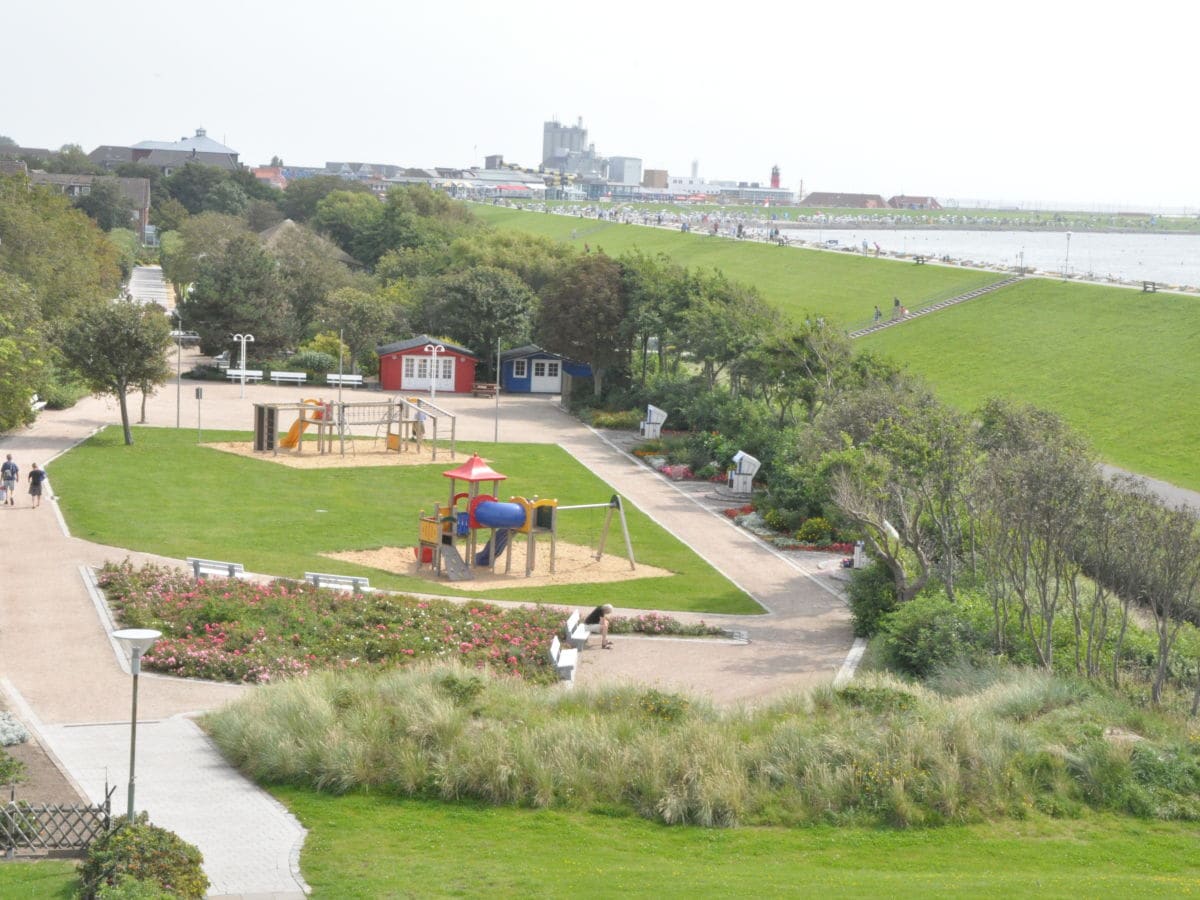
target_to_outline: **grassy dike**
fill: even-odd
[[[942,399],[968,410],[994,395],[1031,403],[1059,413],[1088,438],[1108,463],[1200,491],[1200,462],[1193,451],[1200,443],[1200,420],[1193,414],[1200,391],[1200,299],[1187,296],[1033,278],[975,300],[863,338],[860,346],[896,360],[934,385]],[[847,254],[794,250],[629,225],[479,206],[474,212],[497,227],[520,229],[567,241],[573,227],[580,235],[572,244],[580,247],[585,240],[614,254],[635,248],[662,253],[687,266],[717,266],[734,278],[758,286],[767,299],[792,313],[803,310],[831,317],[834,322],[862,324],[876,301],[886,310],[893,294],[915,307],[918,298],[949,289],[955,293],[996,279],[995,273],[905,263]]]
[[[594,251],[601,249],[612,257],[638,248],[648,254],[664,253],[678,264],[693,268],[718,268],[732,279],[757,286],[766,300],[795,318],[819,314],[843,325],[869,322],[875,304],[889,310],[894,296],[913,309],[934,301],[958,295],[1001,279],[1000,273],[953,267],[915,265],[910,261],[878,259],[857,254],[786,248],[759,242],[741,241],[600,220],[530,212],[478,204],[471,207],[473,213],[492,227],[518,230],[566,242],[582,252],[586,243]]]
[[[1065,283],[1048,279],[1031,279],[985,297],[863,338],[861,346],[902,362],[932,383],[941,399],[967,410],[996,395],[1029,402],[1056,412],[1087,437],[1107,462],[1200,491],[1200,464],[1194,451],[1200,443],[1200,422],[1194,414],[1200,391],[1200,372],[1195,363],[1200,350],[1200,299],[1170,294],[1148,294],[1112,287]]]

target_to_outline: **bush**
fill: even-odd
[[[305,370],[311,378],[331,372],[336,372],[338,368],[338,358],[327,353],[316,351],[301,351],[290,357],[287,361],[287,366],[293,370]]]
[[[804,514],[796,510],[777,508],[767,508],[762,513],[763,522],[772,529],[779,532],[790,533],[797,529],[804,521]]]
[[[592,427],[617,430],[637,430],[642,420],[642,413],[638,410],[612,411],[596,410],[591,412],[590,421]]]
[[[143,812],[132,825],[126,821],[113,831],[95,841],[89,849],[80,873],[84,896],[89,899],[101,896],[101,891],[107,887],[123,888],[121,881],[133,880],[155,885],[175,896],[186,898],[204,898],[209,882],[202,869],[202,855],[196,847],[184,841],[172,832],[149,823]],[[148,895],[135,893],[118,893],[114,896],[139,897]]]
[[[25,780],[25,767],[23,762],[14,758],[4,751],[0,749],[0,785],[8,785],[20,783]]]
[[[103,885],[96,893],[97,900],[174,900],[178,895],[172,892],[165,890],[155,883],[142,881],[126,876],[120,876],[113,885]]]
[[[818,516],[806,520],[796,532],[796,538],[800,543],[809,544],[830,544],[834,538],[834,528],[828,520]]]
[[[46,402],[47,408],[56,410],[71,408],[81,399],[89,394],[87,386],[66,372],[61,371],[52,365],[47,368],[37,392],[40,399]]]
[[[984,641],[958,607],[939,595],[918,597],[899,607],[883,619],[880,630],[884,636],[882,646],[884,657],[890,666],[906,674],[923,677],[940,667],[976,655]]]
[[[876,560],[864,568],[852,571],[847,591],[855,635],[859,637],[872,637],[879,631],[882,620],[895,610],[897,601],[894,580],[890,571],[883,562]]]

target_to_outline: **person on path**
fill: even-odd
[[[5,462],[0,465],[0,483],[3,487],[7,505],[15,505],[15,492],[19,477],[19,467],[12,459],[12,455],[8,453]]]
[[[898,296],[895,296],[893,301],[892,318],[897,319],[900,315],[901,304]]]
[[[874,314],[873,318],[876,325],[881,321],[882,317],[882,313],[880,308],[877,304],[874,309]]]
[[[43,483],[46,478],[45,471],[39,468],[34,462],[28,476],[29,486],[29,492],[31,496],[33,508],[38,508],[41,502],[43,487]]]
[[[421,444],[425,439],[425,420],[430,418],[423,408],[416,410],[416,418],[413,422],[413,439],[416,440],[416,452],[421,452]]]
[[[612,643],[608,638],[609,618],[613,611],[613,606],[609,604],[604,604],[593,609],[585,619],[584,623],[592,633],[599,633],[601,637],[601,649],[612,649]]]

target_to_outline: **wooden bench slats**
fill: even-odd
[[[370,586],[368,577],[331,574],[327,573],[305,572],[305,581],[317,587],[324,587],[341,590],[349,590],[361,593],[374,592]]]
[[[245,578],[244,566],[240,563],[188,557],[187,561],[193,570],[194,577],[198,580],[205,574],[221,576],[231,578]]]

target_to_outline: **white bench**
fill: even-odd
[[[47,406],[47,401],[41,400],[37,394],[33,394],[30,400],[30,405],[33,412],[39,412]]]
[[[580,650],[584,648],[591,633],[587,625],[581,623],[578,611],[573,611],[564,624],[564,636],[574,649]]]
[[[239,563],[220,561],[188,557],[187,561],[193,570],[194,576],[198,581],[204,574],[215,575],[230,578],[245,578],[244,566]]]
[[[339,590],[346,590],[358,593],[368,593],[373,591],[369,584],[369,578],[360,576],[352,576],[311,572],[305,572],[305,581],[319,588],[324,587]]]
[[[563,648],[557,634],[552,639],[549,651],[549,658],[560,680],[571,686],[574,681],[574,677],[578,661],[578,650],[571,648]]]
[[[270,371],[270,378],[274,383],[278,384],[282,382],[287,382],[297,384],[304,384],[308,378],[306,372],[282,371]]]
[[[246,370],[230,368],[226,370],[226,376],[229,380],[237,382],[242,380],[243,373],[246,381],[261,381],[263,376],[263,370]]]
[[[360,374],[343,374],[331,373],[326,375],[326,383],[330,386],[340,386],[361,387],[363,384],[363,376]]]

